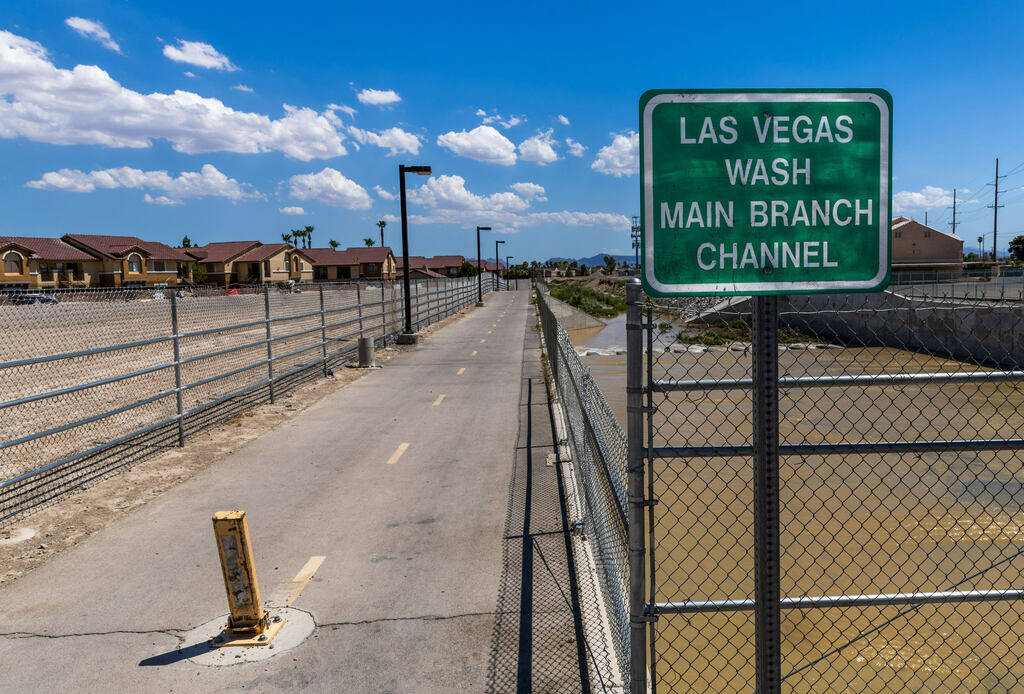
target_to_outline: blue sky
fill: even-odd
[[[196,241],[256,239],[276,242],[287,229],[314,224],[317,247],[334,238],[345,247],[377,235],[376,220],[387,219],[386,242],[398,248],[397,164],[430,164],[436,174],[429,179],[410,177],[411,253],[475,253],[474,224],[501,230],[484,236],[484,255],[498,237],[519,260],[629,251],[628,218],[640,210],[635,158],[638,97],[648,88],[806,87],[884,87],[894,98],[894,189],[896,210],[948,230],[951,190],[964,199],[958,232],[972,248],[980,235],[991,245],[993,166],[1000,156],[1002,180],[999,247],[1024,231],[1024,85],[1020,3],[736,3],[562,4],[179,2],[8,2],[0,17],[0,234],[127,233],[176,244],[186,234]]]

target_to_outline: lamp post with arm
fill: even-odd
[[[500,258],[498,248],[498,244],[503,244],[506,242],[503,240],[495,240],[495,291],[499,290],[500,268],[499,269],[500,262]]]
[[[431,166],[413,166],[399,165],[401,222],[402,240],[403,276],[404,309],[405,319],[404,332],[398,336],[398,343],[403,344],[415,344],[418,340],[418,334],[413,332],[412,325],[410,287],[410,273],[408,247],[408,232],[406,194],[405,177],[406,173],[413,173],[427,176],[431,175]]]

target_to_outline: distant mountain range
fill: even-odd
[[[585,265],[588,267],[593,267],[604,264],[604,258],[606,254],[597,254],[592,256],[583,258],[575,258],[554,257],[549,259],[550,262],[557,262],[566,261],[571,262],[574,260],[580,265]],[[635,255],[611,255],[618,262],[625,262],[631,265],[635,262]]]

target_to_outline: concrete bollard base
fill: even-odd
[[[413,345],[418,343],[419,339],[419,333],[400,333],[396,339],[396,343],[404,345]]]

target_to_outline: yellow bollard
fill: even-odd
[[[237,510],[216,512],[213,517],[213,524],[228,600],[230,614],[226,627],[210,644],[215,647],[234,646],[256,646],[269,644],[285,623],[280,617],[270,618],[262,603],[255,570],[245,511]]]

